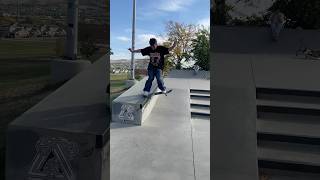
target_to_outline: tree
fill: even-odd
[[[192,46],[191,44],[192,49],[191,51],[193,58],[196,62],[195,65],[198,65],[201,69],[205,70],[209,70],[209,46],[210,40],[209,42],[210,35],[209,30],[205,28],[201,28],[196,34],[196,38],[192,40]]]
[[[191,47],[192,39],[194,38],[196,30],[196,26],[191,24],[186,24],[170,21],[166,24],[166,28],[168,40],[169,41],[164,44],[168,45],[172,44],[175,41],[177,41],[177,45],[173,50],[170,57],[167,59],[170,61],[176,66],[176,69],[181,69],[181,61],[184,60],[188,61],[190,58]]]
[[[211,22],[215,25],[226,25],[232,18],[229,13],[229,12],[233,10],[234,7],[225,2],[227,1],[225,0],[211,0],[211,6],[210,10],[211,16]]]
[[[292,28],[301,27],[307,29],[319,29],[320,27],[320,1],[318,0],[276,0],[272,6],[268,9],[268,11],[273,12],[278,9],[285,14],[286,17],[290,20],[288,26]]]
[[[168,57],[165,57],[164,66],[163,72],[165,76],[166,75],[169,73],[169,72],[174,66],[173,62],[169,60],[168,61]]]

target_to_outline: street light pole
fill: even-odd
[[[21,0],[17,0],[17,10],[16,15],[17,13],[16,20],[18,24],[20,13],[20,2],[19,1]]]
[[[136,21],[135,23],[136,19],[136,0],[133,0],[133,10],[132,25],[132,50],[136,49],[135,48],[135,25]],[[132,51],[131,56],[131,80],[135,80],[135,71],[134,58],[134,54]]]
[[[67,33],[66,52],[66,57],[71,60],[76,60],[77,58],[77,51],[78,33],[78,8],[79,0],[68,0],[68,7],[67,26]]]

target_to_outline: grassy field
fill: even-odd
[[[126,90],[126,87],[125,82],[128,78],[130,76],[126,73],[121,73],[123,74],[110,74],[110,78],[111,90],[110,88],[111,96],[111,101],[113,100]]]
[[[40,39],[27,40],[23,39],[16,40],[12,39],[1,39],[0,42],[0,59],[6,59],[25,58],[32,57],[32,58],[56,56],[57,52],[57,40],[55,39],[48,39],[44,40]]]
[[[127,73],[122,73],[120,74],[110,74],[111,92],[111,101],[123,93],[127,88],[125,82],[125,81],[129,79],[129,74]],[[143,76],[141,75],[136,75],[136,79],[139,80],[141,80]]]

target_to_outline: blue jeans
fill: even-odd
[[[166,90],[165,89],[165,87],[161,76],[162,72],[162,70],[157,68],[152,67],[148,67],[148,79],[145,84],[144,91],[150,92],[150,90],[155,76],[157,80],[158,88],[162,91]]]

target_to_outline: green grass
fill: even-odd
[[[112,102],[116,97],[117,97],[123,93],[126,89],[125,81],[128,80],[129,76],[127,73],[124,73],[120,74],[110,74],[110,80],[111,90],[110,88],[111,93],[110,98]]]
[[[110,74],[110,80],[115,80],[113,81],[118,80],[125,80],[129,79],[129,74],[127,73],[122,73],[118,74]]]
[[[129,74],[125,73],[120,73],[122,74],[110,74],[111,93],[110,97],[111,101],[112,101],[120,95],[129,88],[126,87],[125,81],[129,79]],[[139,80],[140,80],[144,77],[141,75],[136,75],[136,79]]]
[[[35,40],[25,39],[27,40],[21,39],[17,40],[13,39],[9,39],[5,40],[1,39],[0,42],[0,59],[13,59],[18,58],[39,57],[49,57],[56,56],[56,48],[57,44],[56,39],[33,39]]]

